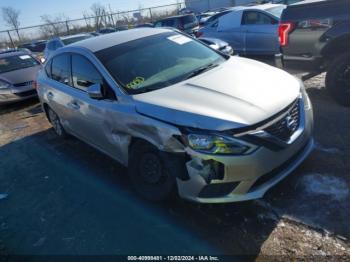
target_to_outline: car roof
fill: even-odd
[[[195,14],[191,13],[189,13],[187,14],[178,15],[174,16],[168,17],[161,19],[160,19],[156,22],[160,21],[164,21],[167,20],[176,19],[188,16],[192,16]]]
[[[231,8],[230,10],[233,11],[250,10],[250,9],[255,10],[259,10],[266,11],[268,9],[275,7],[281,7],[286,5],[280,4],[273,4],[269,3],[267,4],[256,5],[248,6],[239,6]]]
[[[137,29],[132,29],[98,36],[77,42],[69,45],[71,47],[79,47],[87,49],[93,52],[97,52],[104,49],[131,41],[150,36],[163,33],[169,32],[173,32],[173,30],[161,28],[135,28]]]
[[[49,41],[53,41],[57,40],[61,39],[59,40],[63,40],[79,37],[85,36],[88,34],[83,33],[85,34],[79,34],[64,36],[55,37],[49,40]]]
[[[312,3],[323,2],[327,0],[305,0],[303,1],[298,2],[291,4],[294,5],[300,5]]]

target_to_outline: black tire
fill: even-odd
[[[142,197],[151,201],[161,201],[168,200],[176,196],[177,189],[176,184],[176,179],[169,163],[168,157],[162,152],[152,145],[143,141],[136,141],[131,147],[129,154],[129,164],[128,170],[130,179],[136,192]]]
[[[327,73],[326,80],[326,87],[334,99],[340,104],[346,106],[350,106],[350,51],[337,57],[330,65]]]
[[[49,120],[52,125],[55,132],[60,138],[67,138],[67,136],[68,136],[61,123],[61,121],[57,114],[50,108],[47,108],[47,115]]]

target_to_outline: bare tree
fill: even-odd
[[[114,18],[113,11],[110,4],[109,4],[108,8],[109,6],[109,15],[110,23],[113,24],[114,27],[116,27],[116,23]]]
[[[3,19],[7,25],[11,27],[16,30],[16,31],[19,41],[21,41],[21,38],[19,32],[20,21],[19,20],[20,11],[15,9],[11,7],[2,7],[2,15]]]
[[[83,17],[86,24],[86,28],[90,28],[91,27],[91,23],[90,25],[91,21],[90,16],[91,16],[87,11],[83,11]]]
[[[41,30],[44,35],[55,35],[57,36],[65,32],[69,33],[68,32],[67,25],[67,20],[68,22],[69,18],[63,14],[61,14],[54,17],[47,15],[45,15],[41,16],[41,20],[46,24],[40,28],[42,29]]]
[[[95,3],[93,4],[92,4],[91,8],[90,8],[93,14],[95,22],[95,28],[98,30],[104,23],[106,26],[106,8],[102,5],[99,3]]]

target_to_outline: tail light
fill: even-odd
[[[197,37],[196,38],[202,37],[200,36],[203,36],[203,32],[199,31],[197,31],[193,34]]]
[[[290,22],[286,22],[284,23],[280,23],[279,26],[279,30],[278,28],[279,34],[279,41],[281,46],[283,47],[288,45],[289,39],[289,34],[294,28],[294,24]]]

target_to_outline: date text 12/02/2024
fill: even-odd
[[[128,261],[220,261],[219,257],[213,256],[129,256],[127,257]]]

